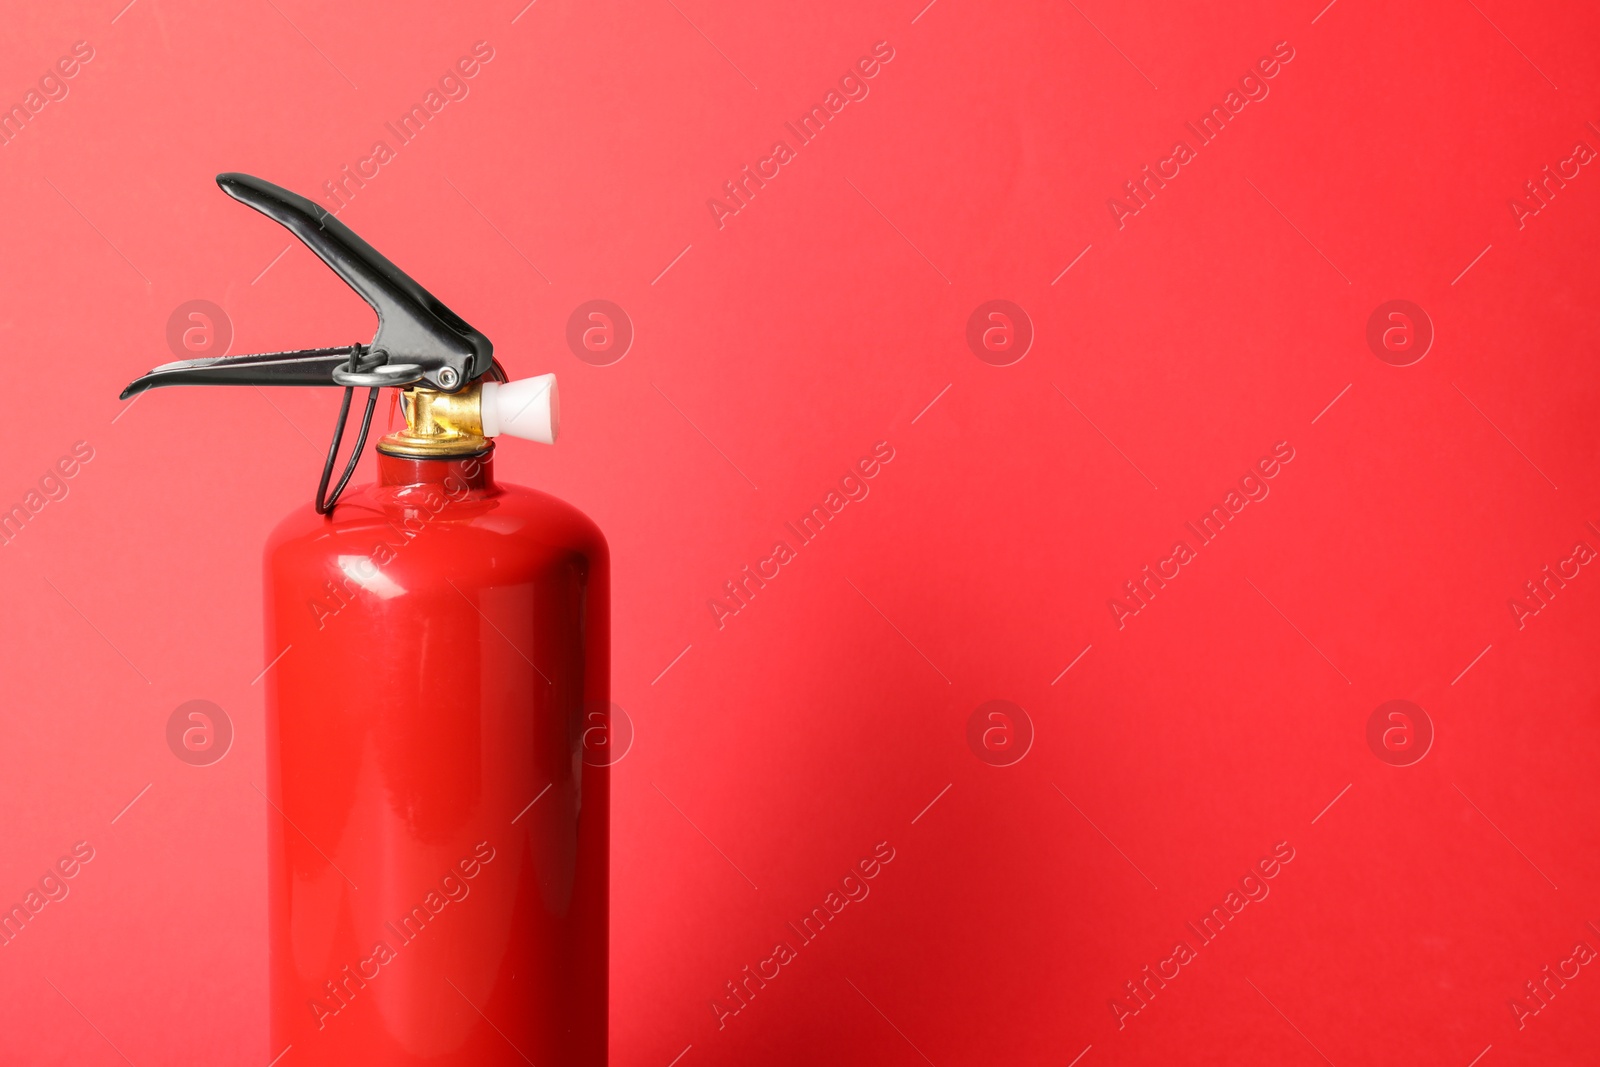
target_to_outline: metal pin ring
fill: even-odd
[[[423,379],[423,368],[417,364],[404,363],[383,365],[366,372],[352,372],[342,367],[332,371],[332,380],[340,386],[373,388],[409,385]]]

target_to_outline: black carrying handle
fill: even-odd
[[[177,361],[159,366],[129,384],[120,395],[125,400],[152,387],[184,385],[247,385],[328,386],[334,384],[333,371],[346,367],[355,345],[344,347]]]
[[[379,324],[371,344],[180,361],[161,365],[129,384],[121,394],[123,400],[153,387],[183,385],[244,385],[341,386],[345,390],[332,442],[315,496],[317,513],[329,514],[355,471],[373,417],[379,386],[422,384],[444,392],[455,392],[487,374],[502,381],[506,377],[494,358],[492,343],[325,209],[310,200],[263,179],[240,173],[223,173],[215,179],[224,192],[284,226],[340,276],[377,314]],[[355,387],[370,388],[356,442],[341,477],[329,490]]]
[[[376,313],[380,324],[371,342],[358,354],[353,346],[181,361],[161,365],[130,384],[122,393],[124,399],[153,387],[175,385],[265,385],[330,386],[347,384],[335,380],[334,371],[348,371],[352,355],[360,355],[364,371],[381,373],[383,367],[414,367],[421,374],[381,383],[400,385],[420,382],[440,391],[454,392],[489,372],[494,363],[493,343],[326,210],[307,198],[260,178],[240,173],[223,173],[215,179],[224,192],[284,226],[340,276]]]
[[[390,364],[419,364],[430,387],[451,393],[488,372],[494,356],[491,342],[324,208],[280,186],[246,174],[224,172],[215,179],[224,192],[285,226],[321,259],[376,311],[380,324],[370,346],[373,353],[384,352]]]

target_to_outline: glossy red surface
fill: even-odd
[[[491,457],[467,461],[409,460],[379,455],[379,483],[350,491],[328,520],[303,507],[277,527],[266,550],[268,658],[283,657],[267,676],[268,793],[278,811],[268,822],[273,1049],[293,1046],[294,1064],[597,1064],[605,1062],[607,1033],[608,781],[602,737],[583,743],[608,697],[608,557],[602,534],[581,512],[541,492],[494,483]]]

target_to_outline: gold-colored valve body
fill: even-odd
[[[378,451],[391,455],[421,458],[472,455],[485,451],[490,445],[483,433],[481,410],[481,387],[476,383],[455,393],[447,393],[425,388],[412,387],[402,391],[401,402],[407,424],[406,429],[385,436],[378,444]]]

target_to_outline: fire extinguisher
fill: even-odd
[[[222,190],[288,228],[376,310],[380,326],[368,345],[171,362],[132,382],[122,397],[167,384],[343,386],[343,402],[313,508],[297,509],[271,535],[264,555],[271,1049],[276,1065],[598,1065],[606,1061],[608,1009],[608,763],[594,728],[608,722],[609,624],[608,550],[598,527],[576,509],[546,494],[495,480],[492,439],[500,434],[554,444],[560,416],[553,374],[508,382],[488,340],[323,208],[287,190],[245,174],[222,174]],[[376,444],[378,482],[343,492],[356,468],[381,388],[401,388],[406,427]],[[368,389],[356,443],[340,478],[330,488],[353,392]]]

